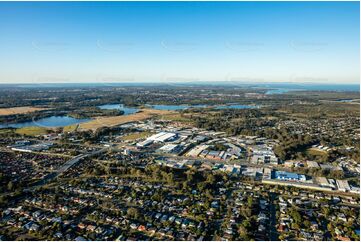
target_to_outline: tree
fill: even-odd
[[[139,213],[138,209],[137,209],[133,207],[129,208],[127,210],[127,215],[132,218],[135,219],[139,218]]]
[[[292,229],[299,230],[300,228],[301,227],[297,224],[299,223],[292,223],[291,226]]]
[[[301,215],[297,210],[293,209],[290,214],[293,219],[294,220],[296,224],[300,224],[302,222],[302,218]]]
[[[166,178],[168,183],[173,184],[174,180],[174,177],[173,172],[172,174],[171,172],[167,174]]]
[[[303,224],[306,228],[310,228],[311,224],[312,223],[308,220],[304,220]]]
[[[240,239],[243,240],[249,240],[248,230],[242,223],[239,227],[238,231]]]
[[[9,191],[13,191],[14,189],[14,185],[12,181],[10,181],[9,183],[8,181],[7,188]]]
[[[207,176],[206,182],[210,184],[213,184],[215,182],[215,178],[213,174],[211,173],[210,172]]]
[[[251,208],[253,207],[253,198],[252,197],[248,197],[247,200],[248,207]]]

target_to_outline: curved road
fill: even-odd
[[[32,190],[40,186],[42,186],[60,175],[65,172],[70,168],[76,164],[84,158],[93,156],[106,151],[110,147],[107,147],[105,148],[85,154],[76,156],[65,163],[55,171],[47,175],[42,179],[33,184],[30,188],[24,189],[27,190]]]

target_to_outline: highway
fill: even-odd
[[[33,190],[38,187],[46,184],[50,181],[67,171],[69,169],[83,159],[89,157],[102,153],[109,149],[109,147],[105,147],[105,148],[85,154],[76,156],[65,163],[61,166],[55,171],[47,175],[43,178],[35,183],[30,187],[23,190]]]

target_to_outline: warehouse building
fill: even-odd
[[[283,171],[275,171],[275,179],[286,181],[298,181],[302,182],[307,180],[306,179],[305,175],[301,175],[296,173],[287,172]]]
[[[338,190],[345,192],[349,191],[351,190],[347,180],[336,180],[336,185],[337,183]]]
[[[178,134],[169,132],[161,132],[159,133],[154,135],[146,139],[149,140],[150,140],[154,142],[163,142],[172,141],[176,139],[177,137],[178,139]]]

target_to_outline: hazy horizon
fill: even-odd
[[[360,84],[358,83],[309,83],[295,82],[291,83],[287,82],[227,82],[221,81],[199,82],[163,82],[159,81],[157,82],[109,82],[111,83],[103,82],[77,82],[55,83],[8,83],[10,84],[0,83],[0,86],[5,87],[37,88],[59,88],[82,87],[152,87],[165,86],[174,87],[191,87],[195,86],[204,87],[231,87],[238,88],[261,89],[289,90],[306,91],[329,91],[352,92],[360,92]]]

